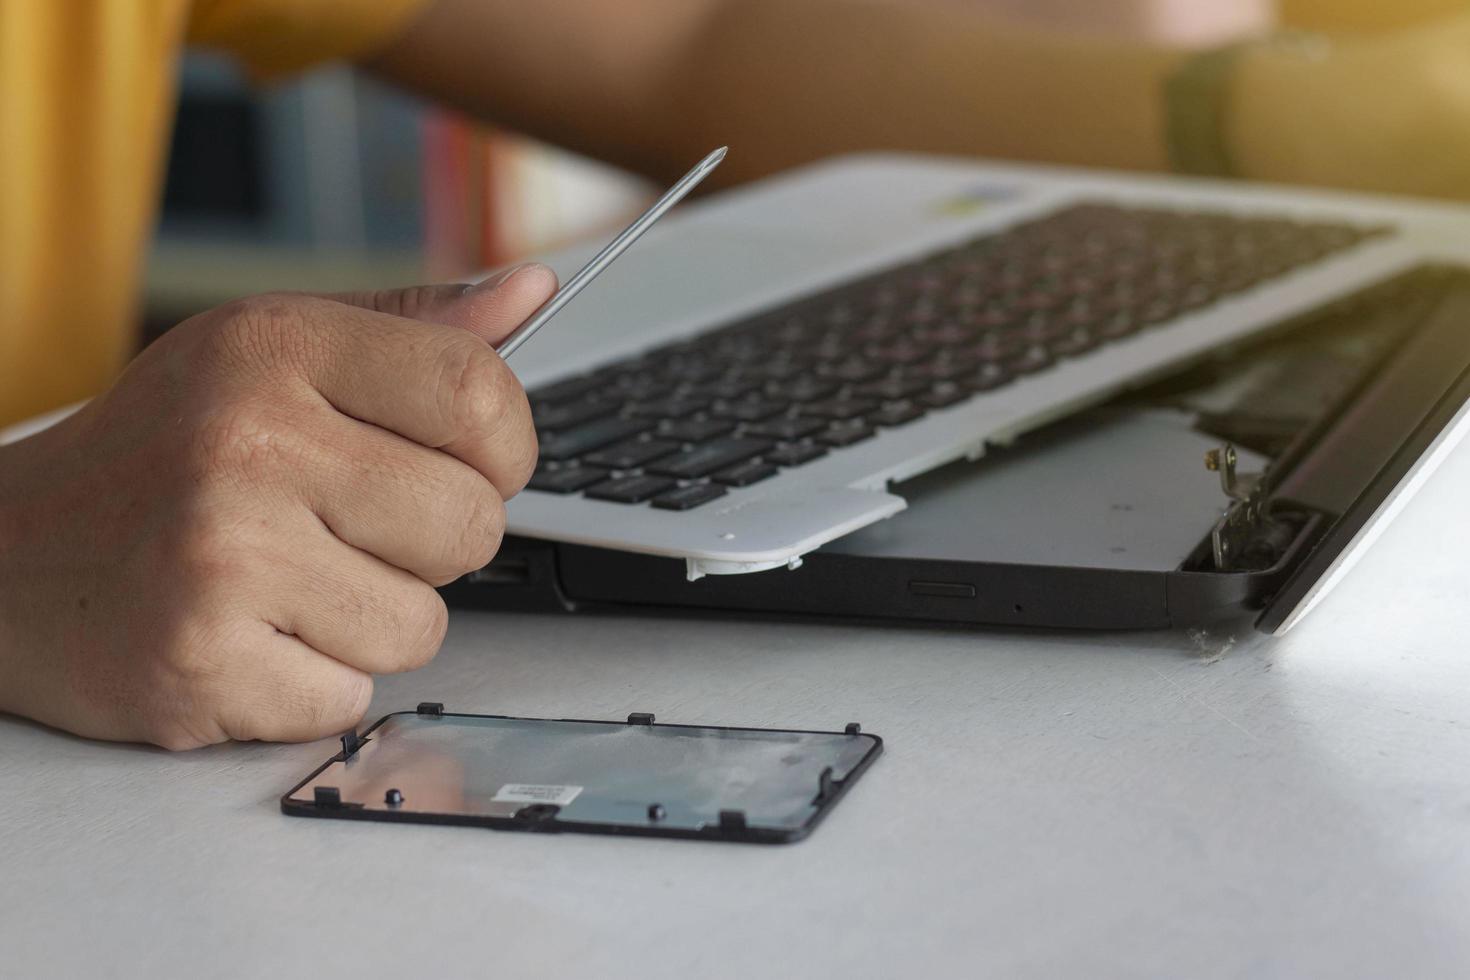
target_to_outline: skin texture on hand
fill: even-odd
[[[1306,58],[1289,50],[1262,48],[1247,54],[1239,64],[1233,89],[1226,137],[1241,176],[1265,180],[1434,197],[1470,198],[1470,41],[1470,16],[1461,16],[1382,35],[1341,37],[1319,58]]]
[[[414,669],[435,655],[448,617],[434,587],[488,562],[500,543],[505,500],[521,489],[535,465],[536,441],[525,393],[492,346],[544,302],[556,286],[550,269],[530,265],[497,283],[326,297],[285,294],[241,300],[186,321],[147,349],[111,390],[53,428],[0,451],[0,709],[83,735],[187,748],[232,739],[305,740],[339,732],[359,721],[371,697],[373,674]]]

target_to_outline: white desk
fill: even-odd
[[[13,720],[0,724],[0,976],[913,977],[921,976],[1444,977],[1470,974],[1470,520],[1470,452],[1463,450],[1441,470],[1338,592],[1289,637],[1019,635],[646,618],[459,615],[440,659],[419,674],[383,680],[371,717],[433,698],[459,710],[612,718],[647,709],[668,721],[828,727],[855,720],[888,739],[888,751],[808,842],[783,848],[303,820],[280,815],[276,797],[336,747],[235,745],[180,755],[81,741]]]

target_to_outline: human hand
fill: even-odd
[[[1470,14],[1466,14],[1382,35],[1346,37],[1335,41],[1318,58],[1270,45],[1249,52],[1240,61],[1230,97],[1227,142],[1240,175],[1257,179],[1436,197],[1470,198],[1470,69]]]
[[[494,283],[332,297],[283,294],[240,300],[177,326],[138,357],[111,390],[51,429],[0,450],[0,709],[87,736],[187,748],[233,739],[306,740],[346,730],[361,718],[371,698],[373,674],[418,668],[436,653],[446,628],[446,609],[433,587],[489,562],[503,534],[503,501],[521,489],[535,466],[537,444],[524,391],[491,346],[546,301],[556,277],[543,266],[527,266]]]

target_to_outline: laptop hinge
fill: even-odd
[[[1205,468],[1219,473],[1222,490],[1231,502],[1226,511],[1210,532],[1215,569],[1222,571],[1232,570],[1255,542],[1259,542],[1270,529],[1268,498],[1262,473],[1240,474],[1237,469],[1238,457],[1234,445],[1228,443],[1208,451],[1205,457]]]

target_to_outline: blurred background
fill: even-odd
[[[655,189],[641,179],[425,105],[343,68],[328,68],[275,87],[255,88],[225,59],[192,54],[185,62],[162,221],[149,259],[144,322],[150,334],[235,296],[275,289],[335,290],[458,278],[570,240],[609,232],[649,201]],[[1272,0],[886,0],[891,3],[965,5],[1048,30],[1110,33],[1205,45],[1265,29],[1281,12]],[[1279,0],[1296,8],[1331,7],[1332,0]]]

